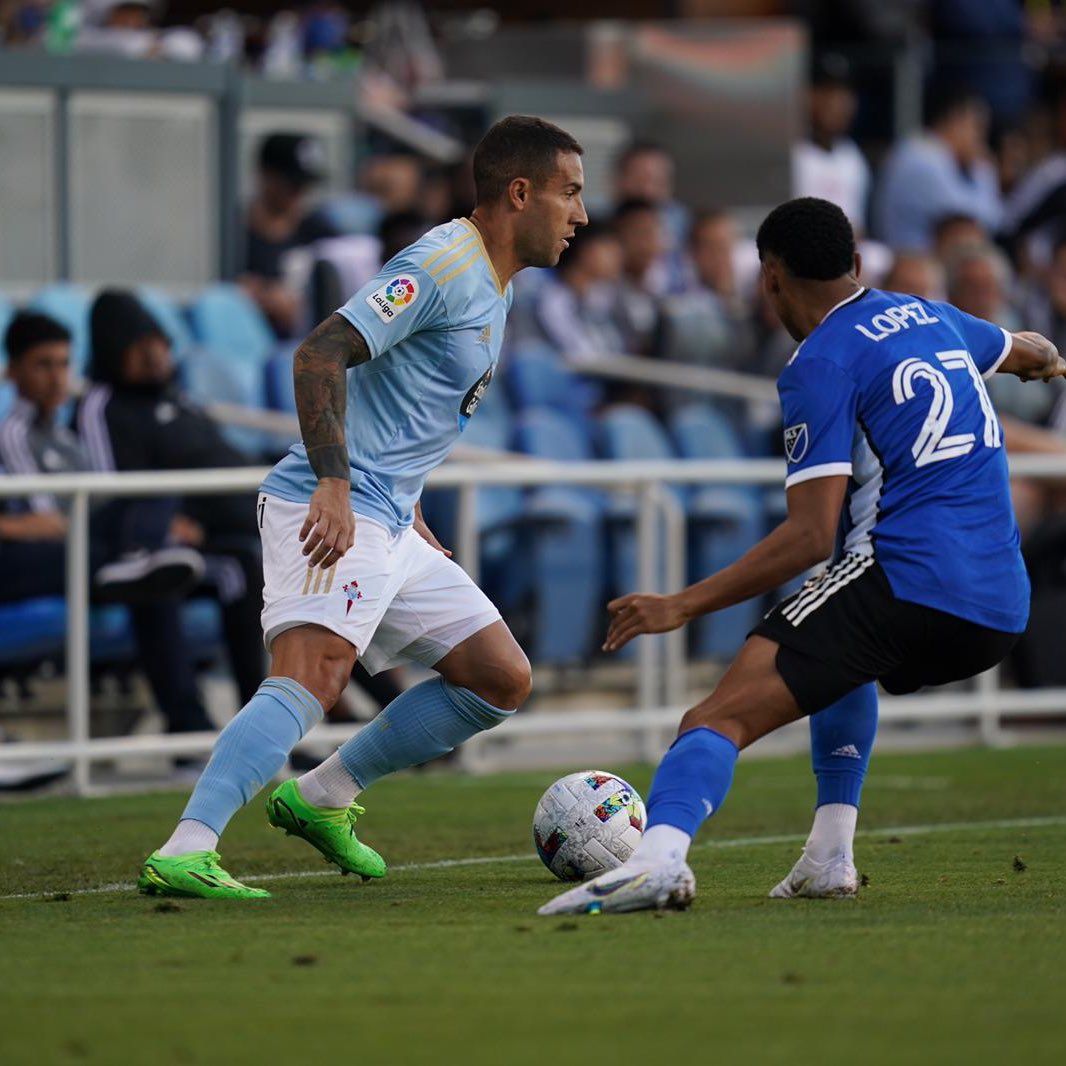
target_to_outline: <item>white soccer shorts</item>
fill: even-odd
[[[411,528],[395,535],[377,522],[356,514],[355,546],[329,569],[309,568],[298,536],[309,506],[260,493],[257,511],[263,548],[264,582],[263,631],[267,651],[280,632],[304,624],[316,624],[335,632],[354,645],[365,668],[373,674],[411,660],[431,666],[468,637],[501,618],[497,609],[460,566],[432,547]]]

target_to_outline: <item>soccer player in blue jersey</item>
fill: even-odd
[[[277,788],[266,803],[269,823],[305,840],[344,872],[381,878],[386,863],[355,836],[356,797],[381,776],[443,755],[476,733],[504,722],[530,692],[530,664],[492,604],[440,545],[422,519],[419,500],[427,474],[443,460],[471,417],[494,374],[512,298],[510,279],[524,266],[554,267],[578,227],[586,224],[580,145],[565,131],[536,117],[511,116],[492,127],[474,152],[477,205],[471,216],[440,225],[402,252],[305,340],[295,355],[295,388],[302,438],[263,482],[256,512],[264,549],[264,639],[271,656],[270,676],[223,732],[171,838],[144,862],[138,887],[149,894],[255,899],[269,893],[241,884],[221,868],[216,843],[232,815],[281,770],[292,748],[338,699],[358,657],[372,674],[405,661],[421,661],[440,676],[409,689],[318,768]]]
[[[616,650],[639,634],[670,631],[697,617],[773,590],[836,552],[833,564],[772,610],[754,630],[712,695],[683,716],[678,738],[660,763],[649,795],[648,828],[629,862],[552,900],[540,914],[615,912],[689,905],[696,883],[685,857],[697,828],[720,807],[730,787],[738,752],[777,727],[845,701],[877,680],[892,694],[968,678],[1001,662],[1027,624],[1030,591],[1011,504],[1001,429],[983,382],[996,371],[1044,382],[1066,372],[1055,346],[1037,333],[1011,334],[945,304],[862,287],[852,230],[842,210],[824,200],[804,198],[782,204],[768,216],[757,233],[764,291],[799,348],[779,379],[787,470],[788,519],[730,567],[674,595],[628,595],[611,603],[607,650]]]

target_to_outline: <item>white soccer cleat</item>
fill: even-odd
[[[822,863],[812,860],[804,852],[785,879],[773,888],[769,894],[770,898],[854,898],[859,894],[859,876],[853,862],[842,854]]]
[[[693,872],[684,861],[637,869],[623,865],[560,895],[540,908],[537,913],[543,916],[566,914],[619,913],[651,909],[687,909],[695,896],[696,884]]]

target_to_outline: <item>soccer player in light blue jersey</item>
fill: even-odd
[[[780,319],[800,346],[778,381],[785,428],[787,520],[734,564],[675,595],[627,595],[611,603],[607,650],[618,649],[639,634],[671,631],[693,618],[774,590],[836,552],[833,563],[760,621],[712,695],[685,714],[675,742],[657,769],[648,801],[648,829],[626,864],[542,906],[540,914],[615,912],[689,905],[696,881],[685,860],[694,833],[725,801],[739,751],[785,723],[807,715],[833,714],[837,728],[814,738],[820,788],[852,758],[862,762],[874,738],[873,681],[897,694],[968,678],[1002,661],[1026,626],[1030,593],[1010,497],[1002,431],[983,381],[996,371],[1041,381],[1066,374],[1066,364],[1050,341],[1034,333],[1011,334],[945,304],[862,287],[851,224],[839,208],[822,199],[800,198],[777,207],[757,234],[764,290]],[[833,871],[803,859],[773,895],[797,895],[812,878],[832,881]],[[864,718],[863,736],[849,738],[839,723],[849,712]],[[830,802],[847,807],[850,790],[840,786]]]
[[[355,836],[356,797],[381,776],[443,755],[476,733],[503,723],[529,694],[530,664],[492,604],[439,544],[422,519],[419,500],[427,475],[444,459],[475,411],[495,372],[512,297],[511,278],[525,266],[554,267],[577,229],[588,222],[582,200],[581,146],[564,130],[537,118],[512,115],[489,129],[472,159],[478,204],[471,216],[438,226],[386,264],[380,273],[307,337],[294,356],[295,389],[302,439],[264,480],[256,511],[264,549],[264,640],[271,657],[270,677],[223,732],[172,836],[144,862],[138,887],[149,894],[255,899],[269,893],[241,884],[221,868],[216,843],[232,815],[282,769],[292,748],[338,699],[358,657],[372,674],[409,660],[424,663],[439,675],[408,690],[315,770],[279,786],[266,803],[269,823],[307,841],[343,872],[381,878],[386,863]]]

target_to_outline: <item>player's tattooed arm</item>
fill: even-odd
[[[1012,334],[1013,340],[1010,352],[998,368],[998,372],[1012,374],[1026,381],[1037,380],[1048,381],[1052,378],[1066,376],[1066,363],[1053,343],[1041,334],[1034,332],[1020,332]]]
[[[311,467],[319,478],[335,477],[348,481],[349,471],[344,426],[347,393],[345,369],[370,360],[371,354],[364,338],[341,314],[334,313],[317,326],[298,348],[294,358],[294,379],[296,403],[302,437]]]
[[[319,481],[310,501],[307,516],[299,534],[309,567],[330,568],[354,545],[355,521],[350,502],[350,475],[344,428],[347,388],[345,370],[371,359],[371,354],[363,337],[343,316],[334,313],[317,327],[300,346],[294,358],[294,379],[297,411],[308,460]]]

